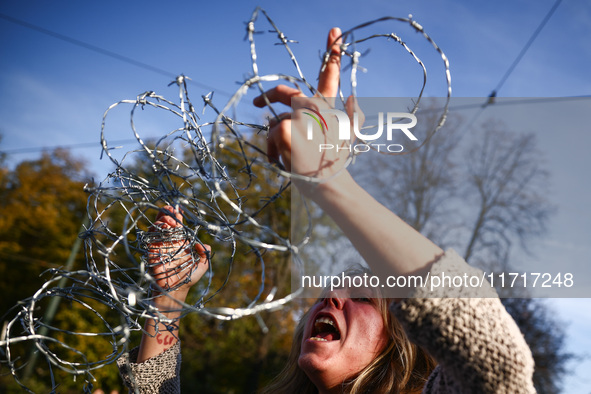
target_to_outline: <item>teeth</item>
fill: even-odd
[[[328,324],[336,328],[336,326],[333,320],[327,317],[321,317],[317,319],[316,318],[315,324],[324,323],[324,324]]]
[[[331,326],[334,331],[332,334],[332,339],[334,340],[336,334],[340,338],[340,333],[336,325],[334,320],[329,317],[323,316],[316,319],[314,323],[314,327],[312,335],[309,340],[328,342],[329,340],[315,335],[320,335],[321,332],[327,331],[326,328],[321,326],[326,325]]]

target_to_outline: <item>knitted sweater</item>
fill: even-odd
[[[535,393],[532,381],[534,363],[529,349],[519,329],[509,315],[492,289],[488,288],[448,288],[437,289],[435,293],[429,288],[416,288],[411,297],[392,305],[391,310],[404,327],[412,341],[425,348],[437,361],[438,365],[429,378],[422,392],[431,394],[454,393]],[[179,342],[165,352],[142,363],[136,364],[137,348],[118,360],[121,375],[128,388],[136,387],[140,393],[180,394],[180,380],[179,376],[181,359]],[[469,266],[451,249],[431,267],[430,276],[476,275],[480,278],[481,272]]]

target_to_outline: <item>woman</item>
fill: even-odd
[[[376,292],[369,289],[362,289],[353,294],[347,289],[340,289],[333,292],[326,291],[313,307],[303,316],[295,331],[290,357],[284,369],[264,392],[269,393],[316,393],[321,385],[340,387],[338,391],[383,393],[400,392],[420,392],[435,365],[434,360],[422,349],[409,340],[400,324],[389,311],[390,299],[377,296]],[[335,346],[335,342],[342,340],[338,355],[331,354],[324,347]],[[351,276],[367,274],[367,270],[346,271]]]
[[[353,297],[346,288],[326,294],[305,314],[296,331],[290,359],[286,368],[266,392],[319,393],[362,392],[427,393],[534,393],[532,381],[533,360],[520,332],[497,298],[468,298],[482,295],[465,288],[446,289],[435,298],[423,288],[417,288],[406,298],[391,302],[378,296],[370,289]],[[279,121],[272,122],[268,140],[268,156],[293,173],[325,180],[319,184],[294,181],[302,193],[317,203],[340,227],[370,266],[374,274],[384,277],[389,276],[463,274],[472,270],[453,250],[445,252],[400,219],[363,190],[342,167],[347,158],[347,150],[317,152],[318,143],[333,142],[330,135],[315,135],[316,140],[308,140],[298,113],[281,114]],[[122,359],[119,363],[125,381],[131,388],[135,383],[141,392],[179,392],[180,345],[177,341],[176,326],[148,321],[140,347],[133,352],[130,360]],[[329,98],[337,96],[340,73],[340,30],[336,28],[329,32],[330,59],[319,76],[318,96]],[[207,269],[206,247],[196,251],[202,256],[189,282],[166,297],[158,297],[155,302],[160,311],[174,310]],[[306,97],[296,89],[280,85],[254,100],[255,106],[264,107],[269,102],[290,105],[292,97],[303,100],[306,107]],[[163,227],[177,227],[183,216],[176,212],[176,216],[161,214],[156,222]],[[183,272],[179,267],[179,274],[168,278],[153,272],[162,287],[173,286]],[[178,312],[163,313],[173,321],[179,317]],[[347,109],[353,111],[355,102],[348,100]],[[185,255],[179,260],[183,262],[191,256]],[[433,358],[439,364],[434,370]],[[152,245],[159,249],[167,245]]]

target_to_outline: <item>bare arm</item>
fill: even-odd
[[[333,180],[317,188],[313,194],[313,199],[340,227],[375,273],[383,277],[391,275],[424,275],[428,272],[431,265],[443,252],[440,248],[409,225],[377,201],[355,182],[349,173],[344,173]]]
[[[156,279],[159,286],[165,289],[175,287],[190,274],[190,282],[182,285],[177,289],[168,293],[168,295],[161,294],[154,299],[154,305],[169,323],[159,322],[152,319],[147,320],[144,327],[145,331],[140,344],[137,361],[139,364],[167,350],[178,342],[179,321],[181,314],[180,309],[187,296],[191,286],[198,282],[208,268],[209,246],[196,244],[194,252],[187,250],[186,241],[165,241],[150,245],[149,254],[150,273]],[[174,212],[171,207],[165,207],[171,214],[159,213],[155,223],[155,229],[163,229],[179,227],[182,222],[182,215],[178,212]],[[164,256],[171,256],[170,261],[164,262]],[[173,211],[176,219],[172,216]]]

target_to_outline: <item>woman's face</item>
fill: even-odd
[[[343,381],[354,376],[375,359],[386,345],[388,337],[383,319],[379,310],[377,301],[370,290],[356,290],[355,298],[350,298],[350,293],[348,289],[339,289],[329,293],[327,297],[315,304],[310,311],[308,320],[305,325],[298,364],[321,392],[340,387]]]

